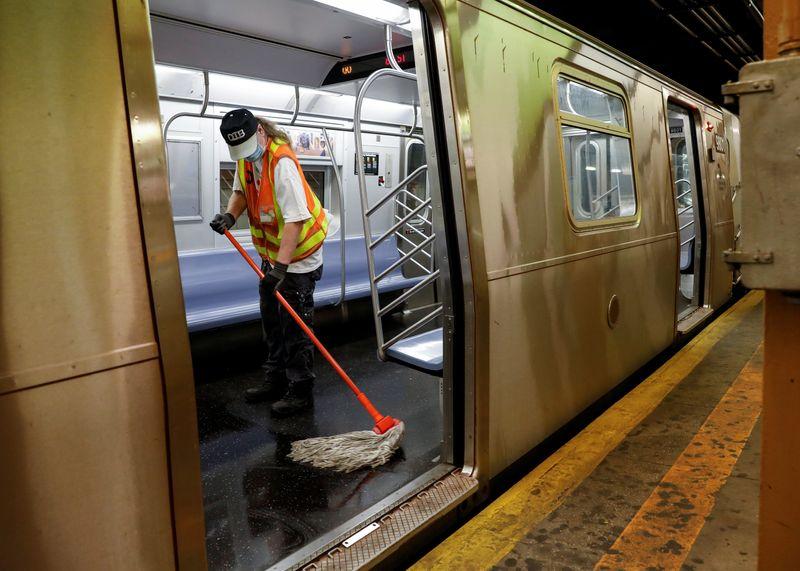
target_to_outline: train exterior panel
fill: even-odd
[[[131,149],[148,147],[161,154],[158,116],[137,111],[138,135],[130,137],[125,78],[134,62],[121,60],[117,24],[122,14],[109,1],[74,4],[4,2],[0,8],[0,81],[5,87],[1,122],[4,135],[14,134],[15,143],[3,146],[1,161],[3,232],[0,298],[0,468],[3,493],[0,499],[0,569],[169,569],[175,565],[176,538],[202,537],[202,528],[181,510],[189,500],[195,513],[202,513],[193,384],[188,344],[181,310],[170,316],[170,308],[181,308],[177,263],[165,183],[149,194],[146,174],[164,165],[139,154],[142,165],[136,165]],[[138,45],[148,46],[145,9],[125,22],[141,33]],[[47,155],[46,170],[32,178],[31,152],[36,147]],[[183,560],[188,568],[204,566],[202,543]],[[142,224],[139,196],[146,200],[149,219],[162,229]],[[143,95],[149,86],[130,81],[126,87]],[[152,75],[152,64],[145,51],[141,70]],[[154,302],[153,275],[163,293]],[[12,189],[31,189],[28,200]],[[167,418],[182,418],[177,431]],[[181,417],[181,401],[189,406]]]
[[[439,4],[442,32],[452,50],[447,53],[461,160],[460,175],[463,187],[475,297],[475,334],[476,456],[479,475],[493,477],[675,340],[679,242],[665,108],[672,92],[697,115],[697,130],[709,120],[715,130],[698,132],[703,189],[707,234],[704,306],[714,309],[730,296],[731,273],[721,262],[721,250],[732,245],[730,195],[717,183],[728,169],[723,155],[706,165],[706,150],[713,134],[724,133],[720,112],[701,99],[554,25],[518,2],[459,1]],[[558,99],[558,77],[569,78],[622,99],[628,126],[611,132],[629,139],[636,204],[629,216],[578,224],[569,213],[570,161],[561,140],[565,123]],[[610,323],[611,305],[618,319]]]

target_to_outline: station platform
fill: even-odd
[[[762,365],[762,293],[752,291],[724,312],[653,373],[507,491],[411,567],[415,569],[720,569],[756,569]]]

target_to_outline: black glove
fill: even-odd
[[[232,214],[228,213],[223,214],[216,214],[212,221],[210,223],[211,228],[215,231],[220,234],[224,234],[226,230],[227,230],[234,226],[236,221]]]
[[[266,293],[272,294],[276,291],[280,291],[280,288],[286,276],[288,265],[279,262],[275,262],[270,270],[261,281],[260,287],[264,289]]]

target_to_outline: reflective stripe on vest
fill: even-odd
[[[278,160],[288,156],[296,164],[303,185],[306,201],[306,206],[311,217],[304,221],[298,237],[298,244],[292,256],[291,262],[296,262],[309,256],[318,250],[322,245],[327,233],[328,220],[319,200],[309,186],[296,156],[289,145],[282,141],[274,141],[270,139],[262,160],[262,171],[261,189],[256,188],[252,164],[242,160],[238,161],[237,169],[242,187],[245,191],[250,228],[254,246],[262,258],[276,262],[285,222],[275,195],[274,184],[274,173]]]

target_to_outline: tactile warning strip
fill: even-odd
[[[450,474],[437,481],[378,520],[379,528],[348,548],[340,544],[304,567],[301,571],[348,570],[357,569],[366,564],[391,546],[398,542],[438,514],[445,511],[479,484],[476,480],[457,471]]]

